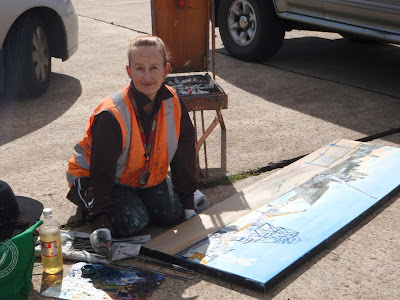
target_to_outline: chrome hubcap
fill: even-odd
[[[249,22],[248,21],[247,17],[245,16],[241,16],[239,19],[239,24],[241,29],[245,29],[247,26]]]
[[[38,26],[35,30],[33,36],[32,56],[33,60],[33,65],[36,77],[40,82],[44,82],[47,77],[49,69],[49,52],[47,40],[45,33],[42,27]]]
[[[231,36],[235,43],[241,46],[245,46],[251,43],[255,37],[257,26],[257,21],[254,9],[248,1],[244,0],[236,0],[231,6],[228,15],[228,28]]]

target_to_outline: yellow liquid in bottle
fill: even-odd
[[[41,252],[43,268],[43,272],[50,274],[55,274],[59,272],[63,269],[63,261],[61,245],[61,241],[60,232],[57,227],[52,226],[50,227],[41,229],[40,234],[41,248]]]

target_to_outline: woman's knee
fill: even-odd
[[[130,209],[130,207],[126,207],[114,212],[110,217],[112,225],[112,232],[113,236],[118,237],[125,237],[134,236],[138,234],[142,231],[149,225],[150,219],[148,214],[146,210],[140,209]]]
[[[137,235],[139,233],[147,227],[150,221],[150,217],[146,208],[136,191],[126,187],[116,185],[113,189],[111,197],[112,198],[110,210],[110,217],[112,225],[112,232],[115,237],[125,237]]]
[[[181,206],[182,205],[175,205],[167,208],[163,208],[155,209],[149,212],[150,216],[150,222],[157,225],[162,226],[166,226],[173,225],[177,223],[182,220],[183,216],[183,210]]]

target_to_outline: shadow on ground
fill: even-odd
[[[79,80],[73,77],[62,74],[52,73],[50,85],[47,91],[41,97],[33,98],[14,98],[6,97],[0,98],[0,118],[1,122],[0,137],[0,146],[22,137],[43,127],[55,120],[67,111],[75,102],[81,94],[82,90],[81,85]],[[61,99],[56,101],[55,99]]]
[[[302,74],[306,74],[315,77],[340,83],[399,98],[400,96],[400,87],[396,81],[400,73],[399,69],[400,65],[400,47],[395,45],[384,43],[371,41],[362,43],[343,38],[332,40],[315,37],[305,37],[285,40],[282,48],[278,54],[268,61],[263,62],[263,64],[280,68]]]
[[[353,42],[343,38],[332,40],[315,37],[304,37],[285,40],[284,45],[277,55],[267,61],[260,63],[239,63],[233,58],[228,59],[218,54],[218,63],[217,74],[232,85],[268,101],[367,135],[388,130],[399,126],[400,112],[400,87],[398,80],[400,73],[400,47],[394,45],[376,42],[362,43]],[[227,55],[226,49],[219,49],[218,53]],[[244,74],[252,80],[243,80]],[[354,93],[354,89],[358,89],[360,93]],[[249,68],[249,64],[253,64],[253,68]],[[287,91],[282,95],[282,90]]]

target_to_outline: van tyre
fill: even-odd
[[[34,97],[42,95],[46,90],[49,84],[51,71],[51,58],[48,39],[48,33],[46,25],[40,16],[29,13],[24,15],[15,22],[6,39],[4,57],[5,81],[5,91],[6,95],[11,96]]]
[[[271,0],[221,0],[218,17],[220,34],[226,50],[234,57],[242,60],[251,61],[259,61],[275,55],[280,48],[284,39],[285,31],[276,15],[275,9]]]

